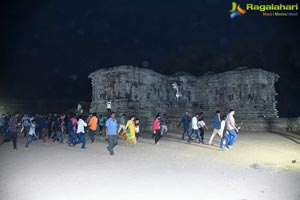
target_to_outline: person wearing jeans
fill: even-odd
[[[168,115],[164,114],[163,115],[160,119],[161,134],[162,135],[166,134],[168,130],[167,126],[168,120],[167,121],[167,116]]]
[[[106,139],[108,140],[108,144],[107,149],[112,157],[113,154],[114,156],[114,152],[113,148],[117,145],[117,120],[115,118],[115,113],[113,112],[111,112],[111,116],[110,117],[106,122]]]
[[[74,115],[75,114],[72,114],[72,118],[68,120],[70,121],[67,122],[67,129],[69,136],[69,138],[68,143],[70,147],[74,142],[75,142],[77,138],[76,133],[76,128],[77,120]]]
[[[79,139],[79,140],[74,142],[73,145],[74,148],[76,144],[80,144],[80,143],[82,144],[81,149],[86,149],[85,145],[86,145],[85,131],[84,128],[85,127],[87,126],[87,122],[86,124],[82,118],[82,116],[79,116],[79,119],[77,123],[77,135]]]
[[[189,117],[187,112],[186,112],[182,119],[180,123],[184,124],[183,125],[183,128],[184,130],[182,134],[182,140],[184,140],[185,134],[188,138],[189,136],[189,129],[190,117]]]
[[[231,109],[228,114],[226,118],[226,122],[227,130],[229,133],[229,139],[226,144],[226,147],[230,149],[230,147],[231,149],[236,140],[237,136],[238,128],[236,127],[235,120],[233,116],[234,116],[235,112],[233,109]]]
[[[17,128],[19,113],[15,113],[9,120],[8,124],[9,128],[8,126],[8,133],[9,131],[8,137],[3,140],[1,144],[6,143],[4,142],[8,142],[12,140],[14,151],[17,151]]]
[[[60,116],[56,119],[54,123],[55,129],[55,135],[53,139],[53,143],[54,142],[58,139],[60,139],[60,143],[63,143],[64,139],[63,134],[64,120],[65,116],[63,115]]]
[[[31,123],[29,133],[28,131],[27,141],[25,147],[29,147],[27,146],[33,141],[38,139],[35,133],[36,126],[36,122],[34,119]]]
[[[197,112],[194,117],[192,119],[192,130],[189,136],[188,142],[189,144],[192,140],[193,135],[196,134],[198,138],[199,143],[201,143],[200,132],[198,126],[198,121],[199,115]]]
[[[91,139],[91,143],[94,143],[96,131],[97,130],[97,126],[98,122],[97,113],[93,113],[93,114],[89,121],[89,131],[88,131],[90,139]]]
[[[225,150],[226,149],[225,146],[230,139],[230,136],[228,131],[226,131],[223,135],[220,142],[220,148],[221,150]]]
[[[31,123],[30,122],[30,118],[27,113],[25,113],[22,119],[22,123],[23,129],[24,137],[26,137],[29,131]]]
[[[208,130],[208,129],[203,119],[204,118],[200,118],[198,122],[198,127],[200,132],[201,142],[203,145],[204,143],[204,136],[205,130],[204,129]]]

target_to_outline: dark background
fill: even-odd
[[[142,67],[147,67],[161,73],[172,74],[178,71],[184,71],[196,75],[202,75],[208,72],[218,73],[234,69],[238,67],[259,68],[274,72],[280,75],[279,81],[276,85],[279,114],[283,117],[294,117],[299,116],[300,110],[300,80],[299,17],[262,17],[259,12],[249,12],[243,16],[231,20],[228,12],[231,8],[231,1],[215,0],[207,0],[203,1],[195,0],[188,1],[176,0],[153,1],[137,0],[97,0],[91,1],[65,0],[37,1],[29,0],[12,0],[1,3],[0,68],[0,94],[3,99],[33,100],[42,99],[46,102],[58,100],[73,101],[90,101],[91,95],[91,84],[87,76],[96,69],[122,65],[134,65]],[[252,1],[239,1],[243,7],[247,3],[255,2],[260,4],[267,3],[293,3],[297,1]]]

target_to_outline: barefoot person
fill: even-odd
[[[108,141],[108,145],[107,150],[109,151],[110,155],[114,155],[114,151],[113,149],[117,144],[117,120],[115,118],[115,112],[112,112],[110,117],[106,122],[106,138]]]
[[[8,142],[12,140],[14,151],[17,151],[17,129],[19,113],[17,111],[14,115],[9,118],[8,125],[8,137],[3,140],[1,144],[6,143],[4,142]]]

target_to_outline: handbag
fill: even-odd
[[[124,130],[121,134],[121,136],[122,140],[126,140],[127,139],[127,135],[125,131]]]

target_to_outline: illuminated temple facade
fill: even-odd
[[[181,118],[187,111],[191,117],[195,112],[204,112],[206,123],[210,126],[214,114],[216,110],[220,110],[225,115],[230,108],[235,108],[237,121],[243,124],[246,129],[251,129],[251,123],[263,122],[265,119],[275,118],[279,117],[276,108],[276,95],[275,84],[279,77],[277,74],[260,69],[248,69],[242,68],[232,71],[221,73],[196,77],[186,73],[177,73],[170,76],[161,74],[149,69],[130,66],[120,66],[118,67],[100,69],[89,75],[92,81],[92,99],[90,112],[105,113],[106,109],[106,102],[110,100],[112,103],[112,110],[119,115],[122,113],[137,115],[144,123],[144,128],[149,127],[157,113],[167,113],[169,120],[169,127],[175,130]],[[265,126],[262,124],[257,126]]]

